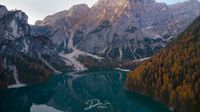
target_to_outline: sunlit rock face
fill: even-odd
[[[126,59],[137,59],[151,56],[155,52],[164,47],[169,40],[181,33],[192,20],[197,17],[200,13],[200,4],[197,0],[193,0],[168,6],[164,3],[158,3],[153,0],[99,0],[93,7],[89,8],[84,4],[75,6],[70,9],[66,11],[60,12],[54,15],[46,17],[43,21],[36,22],[36,26],[48,27],[47,29],[50,31],[57,31],[51,38],[56,45],[64,44],[63,49],[67,49],[65,48],[68,47],[68,42],[69,38],[73,38],[73,45],[77,48],[82,51],[91,53],[96,55],[100,55],[107,58]]]

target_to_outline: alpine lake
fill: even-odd
[[[119,70],[113,69],[97,69],[93,70],[66,72],[52,77],[47,81],[43,83],[29,85],[18,88],[13,88],[0,90],[0,106],[1,104],[0,111],[3,112],[169,112],[168,107],[154,100],[149,97],[137,94],[138,93],[130,92],[126,91],[124,83],[126,76],[127,72]]]

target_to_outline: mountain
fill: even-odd
[[[37,82],[41,82],[45,80],[50,76],[59,72],[55,69],[63,70],[62,69],[66,70],[67,68],[64,63],[61,59],[57,58],[58,56],[55,51],[53,47],[53,45],[49,38],[41,35],[35,36],[31,34],[31,26],[27,23],[28,17],[25,13],[19,10],[8,11],[5,6],[0,6],[0,62],[0,87],[5,87],[9,85],[16,84],[21,85],[21,83],[25,83],[27,84]]]
[[[166,104],[173,110],[177,112],[199,112],[200,110],[200,68],[200,17],[198,17],[190,26],[173,41],[170,43],[163,49],[158,53],[154,54],[152,58],[147,61],[143,62],[140,66],[130,73],[128,75],[126,81],[126,86],[129,90],[138,92],[142,94],[148,95]]]
[[[46,27],[48,31],[59,31],[50,37],[53,42],[58,46],[62,46],[64,48],[60,51],[66,51],[66,46],[70,51],[70,48],[73,52],[72,44],[74,48],[75,48],[81,51],[89,53],[100,56],[106,59],[125,60],[134,60],[143,58],[150,57],[153,53],[158,51],[165,46],[168,41],[175,37],[183,31],[192,21],[195,18],[200,14],[200,4],[197,0],[192,0],[174,5],[169,5],[169,6],[164,3],[158,3],[153,0],[99,0],[93,7],[89,8],[85,5],[77,5],[66,11],[61,12],[51,16],[46,17],[44,20],[36,22],[36,26],[42,27]],[[63,53],[66,54],[67,52]]]
[[[200,14],[200,2],[193,0],[169,6],[163,3],[158,3],[153,0],[100,0],[91,8],[84,4],[76,5],[67,10],[59,12],[53,15],[47,16],[44,20],[36,22],[34,26],[27,23],[28,16],[23,11],[17,10],[8,11],[5,6],[0,5],[0,81],[0,85],[4,86],[15,84],[41,82],[45,80],[53,74],[68,70],[84,70],[88,68],[100,67],[113,68],[121,67],[124,68],[132,68],[141,61],[150,57],[153,53],[158,51],[162,48],[177,35],[183,31],[189,23]]]

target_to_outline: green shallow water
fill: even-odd
[[[170,112],[166,106],[159,103],[151,99],[151,98],[134,93],[126,92],[124,86],[124,81],[126,76],[126,72],[124,72],[117,70],[106,70],[102,69],[100,70],[90,70],[83,72],[68,72],[61,75],[54,76],[46,82],[39,84],[18,88],[8,89],[4,90],[0,90],[0,111],[3,112]]]

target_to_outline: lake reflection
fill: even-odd
[[[16,88],[4,90],[0,90],[0,108],[1,112],[168,112],[167,107],[147,97],[139,95],[135,93],[126,92],[124,88],[124,82],[126,73],[118,70],[105,70],[90,70],[83,72],[71,72],[65,73],[61,75],[55,76],[47,82],[39,84],[24,87],[20,88]]]

